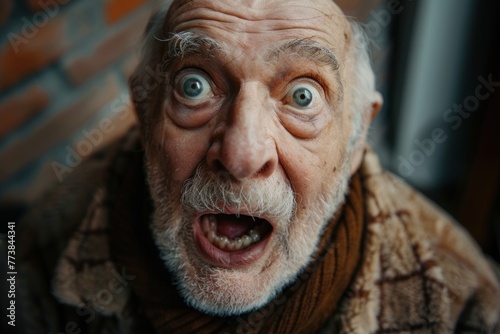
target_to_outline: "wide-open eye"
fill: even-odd
[[[315,104],[315,100],[319,98],[319,94],[317,90],[314,86],[305,83],[301,83],[292,87],[288,92],[285,98],[285,102],[290,105],[296,108],[303,109],[309,108]]]
[[[204,100],[213,96],[213,92],[209,83],[202,75],[192,73],[186,75],[180,79],[178,85],[177,90],[181,97],[194,101]]]

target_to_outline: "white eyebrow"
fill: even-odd
[[[334,53],[329,49],[309,39],[295,39],[288,41],[277,47],[273,48],[269,56],[270,59],[278,59],[283,54],[292,54],[320,64],[330,66],[334,72],[337,72],[339,68],[339,63]]]
[[[177,33],[170,33],[169,37],[165,39],[157,39],[167,43],[167,56],[169,62],[184,58],[190,55],[210,54],[214,50],[218,51],[223,50],[222,45],[214,39],[210,37],[187,31]],[[327,48],[309,39],[302,38],[288,41],[279,46],[273,48],[268,56],[271,59],[277,59],[284,54],[293,54],[317,63],[323,65],[329,65],[336,72],[339,68],[338,60],[333,52]]]
[[[166,54],[169,62],[187,57],[188,55],[209,53],[214,50],[221,50],[222,46],[217,41],[212,38],[202,35],[187,31],[177,33],[171,33],[169,37],[165,39],[156,38],[159,40],[167,43]]]

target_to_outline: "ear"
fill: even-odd
[[[374,92],[372,98],[371,97],[370,110],[364,112],[362,121],[363,125],[362,134],[356,144],[354,151],[352,155],[350,170],[352,176],[358,169],[361,164],[363,158],[367,135],[368,129],[371,123],[375,118],[378,114],[383,104],[383,99],[382,95],[378,92]]]
[[[369,116],[366,123],[366,129],[363,130],[366,131],[371,123],[376,117],[380,111],[383,105],[383,98],[380,92],[377,91],[373,93],[373,95],[371,105],[371,109],[369,113],[368,112]]]

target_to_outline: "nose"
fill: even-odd
[[[212,171],[216,172],[225,171],[238,180],[250,178],[265,178],[271,175],[277,167],[278,159],[276,145],[269,132],[269,126],[267,114],[269,110],[265,106],[265,99],[259,91],[257,84],[241,88],[228,110],[228,114],[220,132],[212,143],[207,155],[207,162]]]

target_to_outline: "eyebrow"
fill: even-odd
[[[169,63],[170,63],[176,60],[185,58],[191,55],[200,55],[204,54],[208,55],[215,50],[223,50],[222,46],[215,39],[188,31],[177,33],[171,33],[168,38],[164,39],[157,38],[159,41],[166,42],[166,53],[167,59],[163,59]]]
[[[171,33],[169,37],[165,39],[157,39],[167,43],[166,49],[168,60],[172,61],[194,55],[209,54],[214,51],[224,50],[221,44],[214,39],[210,37],[191,32],[185,31],[178,33]],[[281,45],[272,49],[267,58],[271,60],[278,60],[284,54],[290,54],[313,61],[320,64],[330,66],[334,72],[339,69],[339,63],[334,53],[329,49],[307,38],[289,40]]]
[[[300,39],[295,39],[286,42],[280,46],[273,48],[268,58],[271,60],[279,60],[284,54],[289,55],[294,55],[317,63],[321,65],[330,66],[333,71],[337,72],[339,68],[339,63],[334,53],[326,47],[319,44],[308,38],[304,38]]]

